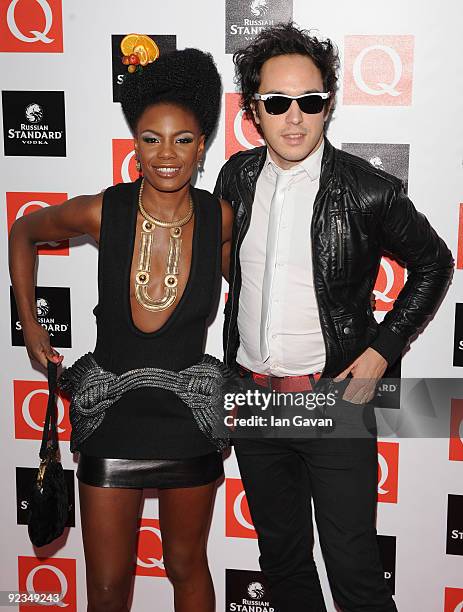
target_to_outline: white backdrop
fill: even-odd
[[[61,567],[68,585],[67,610],[85,610],[85,574],[77,504],[75,525],[59,545],[46,550],[47,561],[35,558],[25,525],[17,523],[16,469],[37,466],[38,432],[24,421],[24,389],[37,388],[45,377],[31,364],[23,347],[12,346],[7,261],[8,216],[18,205],[35,199],[51,204],[61,200],[52,195],[94,193],[113,183],[113,140],[131,138],[118,105],[112,98],[111,35],[133,32],[176,35],[178,48],[193,46],[212,52],[223,78],[224,100],[219,130],[207,154],[204,175],[196,185],[212,190],[226,150],[236,150],[235,139],[252,143],[256,135],[235,119],[232,55],[225,53],[226,32],[231,46],[245,40],[232,35],[232,24],[245,26],[244,19],[270,19],[292,11],[295,22],[333,39],[339,46],[342,62],[338,103],[328,135],[335,146],[361,143],[369,160],[376,143],[393,145],[375,162],[407,176],[409,193],[417,208],[424,212],[457,258],[459,213],[462,196],[462,92],[460,3],[451,0],[374,3],[363,0],[316,2],[273,0],[203,0],[196,4],[183,0],[173,2],[62,0],[62,36],[64,51],[50,52],[43,41],[21,41],[8,30],[7,9],[14,3],[18,33],[31,40],[31,30],[46,31],[45,8],[51,6],[53,21],[48,38],[56,36],[61,0],[1,0],[0,49],[1,90],[6,91],[64,91],[66,122],[66,157],[42,156],[41,152],[2,156],[0,195],[3,207],[0,236],[2,370],[0,376],[1,392],[2,501],[0,515],[2,537],[0,590],[18,590],[33,563],[47,566],[36,574],[35,589],[57,586],[58,571],[46,568]],[[463,443],[455,439],[449,454],[449,440],[402,440],[394,444],[384,441],[383,451],[389,473],[381,473],[377,526],[379,534],[395,538],[396,554],[388,563],[395,578],[395,597],[399,610],[432,612],[463,609],[463,534],[454,538],[452,553],[446,552],[448,507],[463,509]],[[97,250],[87,239],[72,240],[69,255],[39,255],[38,286],[70,288],[72,347],[61,349],[68,365],[95,345],[95,328],[92,310],[97,301],[96,271]],[[226,461],[227,482],[218,489],[209,542],[209,558],[217,595],[217,610],[226,610],[225,569],[258,570],[258,544],[249,526],[245,500],[241,505],[245,519],[235,512],[239,473],[233,453]],[[402,377],[461,377],[461,368],[453,365],[455,305],[461,300],[462,272],[457,268],[451,288],[437,315],[402,360]],[[136,575],[132,610],[173,610],[172,587],[162,572],[161,553],[155,533],[146,529],[157,525],[157,500],[149,493],[142,510],[144,526],[137,570],[147,575]],[[207,351],[221,357],[221,309],[209,332]],[[315,552],[329,611],[334,609],[318,545]],[[65,441],[61,445],[64,467],[75,471],[76,465]],[[462,403],[454,402],[454,419],[463,419]],[[409,146],[409,159],[399,159],[404,144]],[[451,524],[463,533],[463,516]],[[380,301],[379,320],[390,305]]]

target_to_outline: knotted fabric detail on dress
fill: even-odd
[[[233,383],[233,374],[221,361],[210,355],[206,354],[200,362],[178,372],[156,368],[139,368],[117,375],[100,367],[95,360],[93,354],[89,352],[82,356],[70,367],[65,369],[58,381],[59,388],[71,396],[70,417],[72,426],[71,441],[71,452],[78,450],[78,446],[96,430],[102,422],[106,411],[127,391],[140,388],[153,387],[172,391],[180,397],[191,410],[199,429],[221,450],[229,445],[228,431],[224,423],[224,395],[226,386]]]

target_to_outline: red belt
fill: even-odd
[[[244,377],[250,375],[251,375],[256,384],[263,387],[280,392],[296,392],[313,391],[316,383],[321,376],[322,372],[318,372],[299,376],[286,376],[280,377],[253,372],[240,365],[240,376]]]

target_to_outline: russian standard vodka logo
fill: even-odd
[[[50,309],[50,306],[48,302],[45,298],[40,298],[36,300],[37,308],[37,315],[40,317],[47,315]]]
[[[34,43],[38,41],[48,44],[52,43],[54,39],[47,36],[51,29],[53,22],[53,16],[51,7],[46,0],[36,0],[37,4],[41,7],[45,17],[45,24],[41,33],[37,30],[32,30],[28,33],[33,35],[32,36],[28,36],[19,29],[15,20],[15,8],[21,0],[12,0],[7,11],[7,23],[12,35],[19,40],[26,43]]]
[[[11,91],[3,90],[2,95],[4,142],[4,155],[19,156],[35,156],[66,157],[65,99],[63,91]]]
[[[382,159],[378,156],[374,156],[368,160],[371,165],[376,168],[385,171],[385,167],[384,167]]]
[[[252,14],[256,17],[261,17],[265,15],[268,11],[268,0],[253,0],[250,5],[250,10]]]
[[[42,120],[43,116],[43,109],[39,104],[33,103],[27,106],[25,110],[25,115],[27,120],[31,123],[37,123]]]
[[[247,45],[261,32],[266,28],[271,27],[279,23],[286,23],[292,20],[293,14],[293,0],[226,0],[225,5],[225,49],[226,53],[233,53]]]
[[[263,585],[259,582],[253,582],[249,584],[247,591],[250,597],[254,599],[262,599],[265,593],[265,591]]]

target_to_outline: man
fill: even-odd
[[[275,437],[235,438],[235,449],[259,543],[261,568],[267,578],[274,603],[280,612],[326,610],[312,553],[313,537],[311,499],[333,598],[344,612],[397,610],[384,579],[376,540],[375,517],[377,494],[377,444],[373,407],[366,406],[386,368],[397,360],[409,340],[432,314],[450,282],[454,262],[448,248],[405,195],[401,181],[358,158],[334,148],[323,134],[334,105],[339,58],[331,41],[321,41],[289,23],[264,30],[248,47],[235,54],[236,76],[242,92],[242,105],[265,139],[266,146],[235,154],[221,169],[215,193],[231,202],[235,213],[231,254],[229,297],[225,309],[224,345],[226,363],[268,390],[311,391],[322,376],[342,383],[343,398],[336,403],[335,415],[370,434],[333,437],[322,435],[310,439]],[[376,324],[369,301],[384,249],[407,264],[408,280],[381,325]]]

